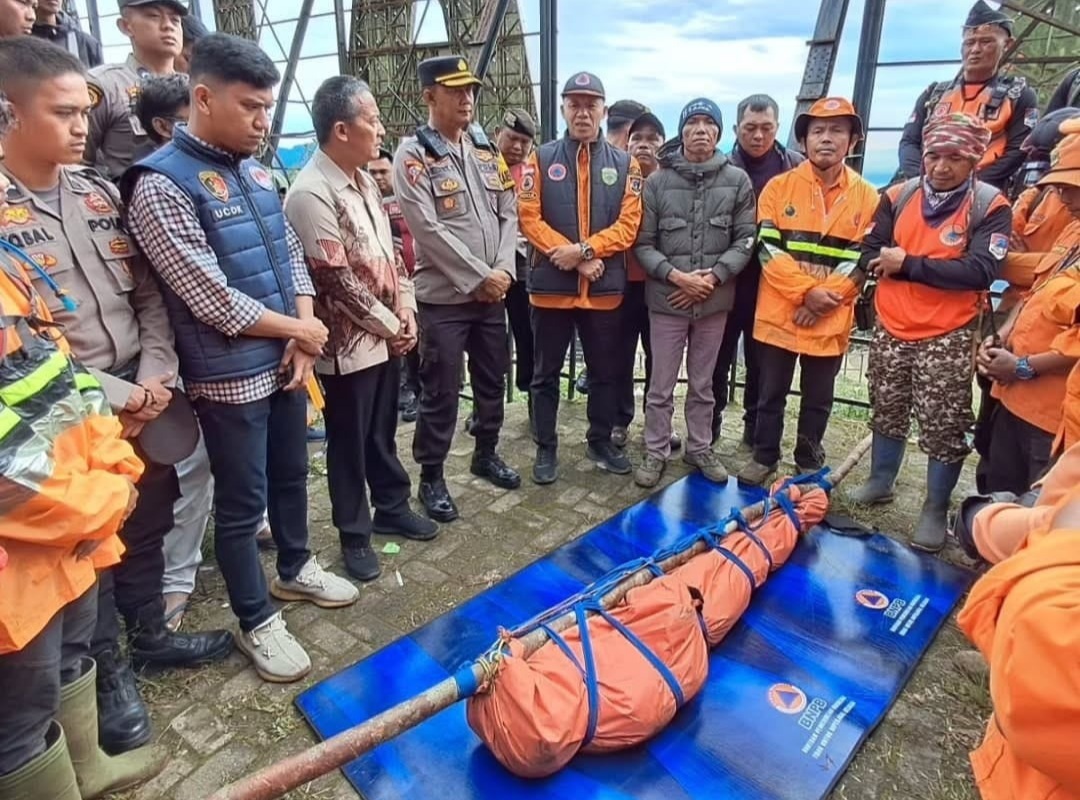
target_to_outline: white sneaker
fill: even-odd
[[[322,608],[338,608],[352,605],[359,597],[359,589],[347,580],[324,570],[313,555],[294,580],[284,581],[278,576],[273,579],[270,589],[272,595],[279,600],[288,601],[309,601]]]
[[[260,677],[267,681],[277,683],[288,683],[300,680],[310,672],[312,666],[309,656],[296,639],[288,631],[280,612],[254,630],[246,633],[241,631],[238,637],[239,648],[248,656]]]

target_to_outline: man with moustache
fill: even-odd
[[[110,180],[118,181],[125,169],[133,163],[136,153],[145,149],[148,137],[135,112],[135,106],[143,79],[151,75],[166,75],[175,72],[175,60],[182,50],[182,18],[189,12],[181,0],[118,0],[121,14],[116,24],[123,34],[131,40],[132,53],[124,63],[101,66],[91,70],[88,83],[92,103],[89,132],[83,163],[95,167]]]
[[[743,396],[743,426],[741,442],[744,447],[752,448],[759,393],[760,370],[753,335],[756,302],[761,279],[761,262],[756,252],[746,268],[735,277],[735,300],[728,317],[713,377],[713,390],[715,402],[712,430],[713,443],[720,438],[723,414],[729,398],[729,380],[741,339],[745,368],[745,382]],[[737,140],[730,154],[731,163],[745,171],[751,179],[755,197],[760,197],[767,183],[775,177],[796,167],[805,160],[802,155],[784,147],[776,140],[779,127],[779,108],[775,100],[767,95],[758,94],[747,97],[738,104],[735,131]]]
[[[649,312],[645,297],[645,273],[633,249],[626,251],[627,269],[627,284],[620,310],[621,328],[618,373],[615,383],[616,412],[611,440],[619,448],[625,447],[629,438],[629,427],[635,416],[634,383],[639,340],[645,355],[645,380],[646,392],[652,372],[652,352],[650,340]],[[658,153],[665,140],[665,129],[659,118],[646,110],[629,127],[628,151],[640,166],[643,180],[647,178],[659,168]],[[670,439],[671,449],[681,448],[681,439],[673,430]]]
[[[420,411],[413,442],[413,457],[422,466],[418,495],[431,519],[448,523],[460,515],[445,483],[444,468],[456,424],[462,363],[467,352],[477,418],[471,430],[476,440],[470,471],[501,489],[518,489],[521,476],[498,457],[497,447],[504,414],[504,382],[508,359],[504,299],[514,280],[517,224],[513,179],[479,125],[471,125],[474,103],[474,87],[480,84],[463,57],[449,56],[425,59],[417,68],[430,120],[400,145],[395,156],[393,179],[403,213],[416,243],[417,264],[414,279],[420,322]]]

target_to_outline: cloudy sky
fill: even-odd
[[[681,106],[702,94],[718,101],[725,115],[724,145],[731,145],[735,106],[741,97],[758,92],[770,94],[779,101],[785,136],[805,65],[808,39],[812,37],[818,9],[816,0],[563,0],[559,5],[559,80],[585,68],[600,75],[611,99],[634,98],[650,106],[673,131]],[[973,0],[888,0],[881,56],[881,62],[958,58],[960,27]],[[878,73],[871,126],[901,126],[910,113],[915,98],[932,80],[945,79],[956,73],[953,64],[925,67],[881,68]],[[321,80],[338,73],[332,0],[316,0],[298,73],[298,91],[310,99]],[[276,24],[263,27],[260,39],[265,51],[284,63],[296,22],[280,22],[296,15],[296,0],[256,0],[257,15]],[[831,93],[849,95],[853,84],[863,3],[852,0]],[[869,176],[884,178],[895,168],[897,134],[879,133],[869,136],[867,169]],[[115,28],[115,15],[101,18],[107,61],[122,60],[127,50],[126,41]],[[442,16],[435,0],[418,0],[418,10],[428,6],[420,41],[445,39]],[[311,126],[303,103],[294,101],[288,108],[285,132],[300,135],[287,140],[296,143]],[[539,0],[518,0],[526,33],[537,33]],[[534,34],[528,41],[533,79],[539,78],[538,40]],[[200,0],[207,23],[212,27],[211,0]]]

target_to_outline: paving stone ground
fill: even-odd
[[[172,753],[169,765],[159,777],[137,790],[113,796],[119,800],[199,800],[230,780],[314,744],[315,739],[291,702],[298,693],[450,609],[647,495],[630,478],[601,474],[584,458],[584,397],[561,404],[561,478],[553,487],[536,487],[527,477],[533,454],[522,400],[509,404],[501,449],[505,459],[523,472],[523,487],[515,493],[497,489],[468,474],[473,439],[459,432],[447,467],[448,481],[462,513],[461,520],[444,527],[439,539],[427,544],[398,540],[400,554],[382,557],[383,577],[362,587],[360,602],[348,609],[329,611],[294,603],[284,611],[287,622],[309,648],[314,664],[312,674],[298,684],[284,686],[262,683],[239,652],[214,667],[141,676],[141,688],[153,715],[158,743]],[[831,796],[839,800],[975,800],[966,754],[978,739],[989,707],[986,686],[955,672],[950,659],[967,645],[953,623],[947,625],[885,722],[869,740]],[[884,512],[851,511],[854,516],[902,539],[911,533],[918,510],[925,460],[912,445],[900,482],[898,501]],[[318,447],[312,449],[310,520],[312,546],[324,564],[343,573],[326,491],[325,465]],[[234,625],[220,575],[208,555],[185,624],[187,630]],[[864,423],[838,406],[826,440],[832,464],[868,433]],[[358,796],[337,771],[287,796],[323,800],[344,800]],[[719,450],[733,474],[750,456],[737,448],[741,411],[732,408]],[[399,446],[415,482],[418,470],[408,457],[413,425],[400,428]],[[685,474],[685,466],[676,458],[663,478],[663,486]],[[629,450],[636,459],[641,451],[639,418]],[[958,494],[972,485],[970,465]],[[263,556],[268,575],[272,575],[272,557]],[[951,550],[945,557],[960,561],[964,558]],[[786,452],[792,450],[790,421]],[[852,477],[860,481],[868,463]],[[388,539],[377,537],[377,549]]]

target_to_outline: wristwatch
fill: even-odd
[[[1026,356],[1018,359],[1014,371],[1017,378],[1022,381],[1030,380],[1038,376],[1037,370],[1031,364],[1029,358]]]
[[[592,261],[595,257],[595,251],[591,246],[584,242],[583,242],[579,244],[581,250],[582,260],[587,261]]]

